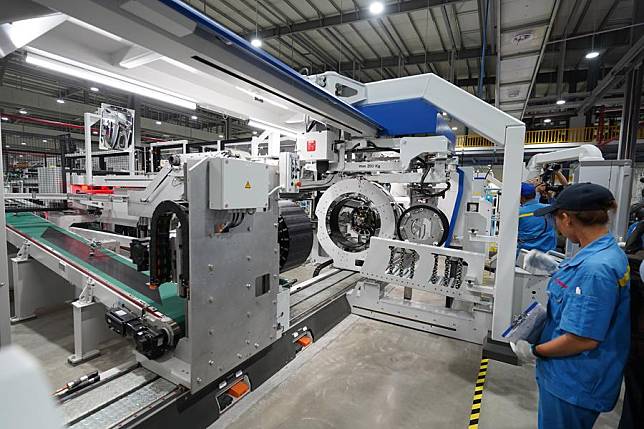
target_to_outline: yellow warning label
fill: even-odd
[[[244,187],[246,189],[251,189],[251,185],[249,181],[247,181]]]

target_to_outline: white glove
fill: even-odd
[[[535,269],[542,270],[550,274],[558,270],[559,264],[558,260],[554,257],[548,254],[542,252],[536,249],[531,249],[527,254],[524,259],[524,268],[529,271],[534,271]]]
[[[537,357],[533,353],[531,344],[524,340],[520,340],[516,343],[510,342],[511,349],[517,357],[520,363],[532,363],[536,362]]]

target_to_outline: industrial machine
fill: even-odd
[[[17,319],[28,317],[45,304],[74,300],[75,363],[96,356],[101,341],[114,335],[129,337],[136,347],[136,365],[102,375],[105,383],[89,387],[62,404],[67,424],[80,427],[108,421],[110,425],[159,427],[177,423],[205,427],[351,313],[506,350],[501,334],[528,301],[542,295],[545,277],[534,278],[515,264],[520,182],[523,177],[523,123],[433,74],[363,84],[332,72],[305,78],[181,1],[169,0],[98,1],[36,0],[55,14],[44,16],[35,37],[22,46],[30,63],[69,74],[80,67],[87,79],[116,79],[145,89],[145,95],[189,109],[204,108],[232,114],[265,131],[251,141],[251,154],[224,149],[200,153],[179,153],[168,156],[160,170],[121,179],[132,184],[112,194],[87,193],[37,196],[83,202],[115,220],[136,219],[138,237],[66,228],[31,213],[7,214],[7,240],[17,251],[11,262]],[[503,192],[499,197],[497,180],[472,168],[460,168],[454,150],[455,137],[444,121],[446,115],[458,120],[504,149]],[[330,267],[302,283],[279,276],[309,259]],[[97,179],[89,169],[74,184],[107,185],[106,178]],[[86,32],[103,41],[90,50],[80,38]],[[296,151],[281,151],[282,140],[295,141]],[[84,155],[91,167],[91,135]],[[116,134],[129,135],[126,119]],[[24,192],[7,197],[29,199],[35,196]],[[259,142],[267,146],[266,155],[259,155]],[[113,392],[113,399],[102,401],[105,391]],[[491,185],[497,189],[494,199],[488,198]],[[101,118],[86,115],[88,125]],[[57,274],[43,291],[42,282]],[[127,247],[127,258],[116,251]]]

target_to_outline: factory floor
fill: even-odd
[[[468,428],[474,387],[479,370],[481,351],[480,346],[351,315],[304,351],[281,371],[225,413],[211,428],[311,429],[342,428],[362,429],[391,428]],[[133,360],[129,344],[118,337],[104,345],[100,356],[78,366],[67,364],[67,356],[73,352],[73,324],[71,308],[67,306],[44,314],[35,319],[16,324],[12,326],[13,341],[34,355],[41,362],[53,389],[94,369],[105,370]],[[494,361],[489,361],[478,426],[482,429],[536,428],[537,398],[533,367],[517,367]],[[595,428],[616,428],[621,410],[621,399],[615,411],[601,416]]]
[[[354,316],[350,316],[328,334],[308,348],[279,373],[222,416],[210,429],[228,428],[233,429],[260,428],[318,429],[335,428],[367,429],[386,428],[468,428],[474,388],[479,370],[481,346]],[[537,420],[537,395],[533,367],[518,367],[490,360],[481,406],[479,429],[510,429],[535,428]],[[621,400],[614,412],[601,415],[594,429],[617,428],[621,411]]]
[[[12,343],[21,346],[39,360],[45,373],[49,380],[52,391],[57,389],[66,383],[96,370],[103,371],[135,360],[129,341],[115,335],[114,339],[102,344],[100,355],[81,364],[74,366],[67,362],[67,357],[74,353],[73,318],[71,304],[51,310],[32,319],[13,324],[11,328]]]

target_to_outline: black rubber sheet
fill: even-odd
[[[149,280],[149,276],[123,263],[111,256],[105,253],[99,248],[95,249],[93,256],[90,256],[90,246],[67,235],[49,226],[42,236],[46,240],[65,250],[84,262],[91,265],[108,276],[126,285],[157,303],[162,304],[160,293],[158,289],[150,289],[148,285]]]

